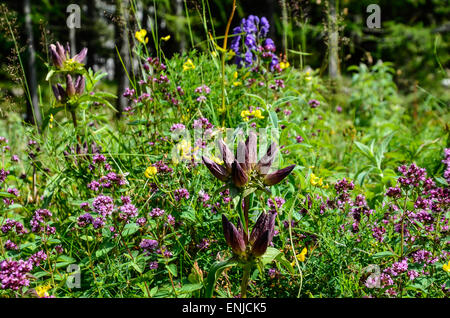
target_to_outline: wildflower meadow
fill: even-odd
[[[434,44],[428,63],[419,64],[436,78],[407,73],[417,81],[409,87],[401,81],[400,69],[409,62],[395,60],[397,54],[373,50],[371,63],[364,57],[350,64],[344,42],[333,42],[334,36],[342,37],[354,21],[348,16],[357,11],[356,1],[318,1],[280,1],[275,17],[251,11],[244,1],[173,1],[173,9],[162,1],[102,1],[115,7],[111,23],[120,24],[114,36],[90,36],[83,34],[91,4],[78,1],[79,16],[62,6],[59,24],[64,32],[51,28],[58,16],[46,18],[32,2],[30,14],[35,27],[33,56],[13,4],[1,6],[2,46],[11,49],[1,57],[3,72],[14,79],[1,75],[0,80],[11,86],[0,86],[0,298],[402,298],[448,298],[450,294],[450,200],[449,87],[440,85],[441,78],[449,77],[449,58],[439,50],[449,37],[445,31]],[[300,9],[314,5],[326,26],[319,32],[295,9],[296,2]],[[115,76],[99,61],[116,61]],[[161,21],[179,27],[179,33],[163,27]],[[29,73],[29,58],[34,57],[35,74]],[[363,7],[361,29],[366,28],[367,13]],[[426,56],[413,51],[411,60]],[[111,45],[100,50],[99,40]],[[389,6],[381,4],[382,15]],[[180,20],[172,15],[176,7]]]

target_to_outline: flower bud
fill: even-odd
[[[279,170],[271,174],[265,176],[264,180],[264,184],[268,186],[271,186],[279,183],[280,182],[291,173],[292,170],[294,169],[295,165],[291,165],[287,167]]]
[[[227,243],[232,249],[235,254],[241,255],[245,253],[246,247],[242,235],[234,225],[228,220],[224,214],[222,216],[222,223],[224,236]]]
[[[203,163],[205,164],[205,165],[216,178],[222,181],[226,181],[227,179],[229,174],[224,167],[207,158],[204,156],[202,156]]]
[[[259,172],[259,173],[264,175],[268,173],[278,150],[275,142],[272,142],[266,153],[259,161],[256,166],[256,168]]]
[[[75,95],[75,87],[73,83],[73,81],[71,75],[67,74],[66,79],[66,92],[69,97],[73,97],[71,96]]]
[[[252,246],[252,254],[256,257],[262,256],[266,251],[269,244],[269,239],[270,235],[268,230],[267,230],[259,236],[256,240]]]
[[[232,180],[235,186],[239,188],[243,187],[248,181],[248,177],[244,170],[243,170],[241,166],[236,159],[235,159],[232,166]]]
[[[248,170],[251,170],[256,165],[257,161],[257,137],[255,133],[254,132],[250,132],[248,137],[246,141],[246,150],[247,148],[246,155],[246,165]]]
[[[232,168],[232,165],[234,160],[234,156],[232,152],[223,140],[219,140],[219,149],[221,153],[222,158],[224,162],[225,167],[228,172],[231,172]]]

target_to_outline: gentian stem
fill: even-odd
[[[244,268],[243,269],[243,275],[241,283],[241,296],[242,298],[246,298],[247,296],[247,289],[250,276],[251,264],[247,265],[246,264]]]

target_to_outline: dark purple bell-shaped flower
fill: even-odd
[[[231,182],[236,188],[243,188],[253,181],[255,181],[254,184],[259,182],[266,186],[271,186],[280,182],[291,173],[296,165],[292,165],[269,174],[269,172],[277,152],[277,147],[275,143],[270,144],[266,154],[257,162],[257,137],[254,132],[250,132],[246,142],[240,142],[237,148],[236,157],[228,147],[223,140],[219,140],[219,147],[224,165],[220,165],[205,157],[202,158],[205,165],[215,177],[224,182]],[[258,180],[251,180],[255,178]]]

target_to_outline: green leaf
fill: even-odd
[[[100,249],[95,252],[95,256],[98,258],[100,258],[109,253],[114,247],[114,245],[110,242],[108,242]]]
[[[166,269],[175,277],[177,277],[177,268],[175,264],[168,264],[167,266],[166,264]]]
[[[53,75],[55,72],[53,69],[51,69],[46,76],[46,79],[44,80],[48,81],[49,81],[49,80]]]
[[[130,262],[131,266],[139,273],[142,274],[143,270],[139,267],[139,265],[134,262]]]
[[[265,253],[261,258],[261,260],[264,266],[265,265],[270,263],[274,260],[281,254],[282,256],[282,252],[277,249],[272,247],[268,247],[266,252]]]
[[[395,256],[395,254],[393,252],[389,251],[382,251],[384,252],[379,252],[371,256],[376,259],[378,258],[391,257]]]
[[[135,223],[130,223],[126,225],[125,225],[124,229],[122,233],[122,236],[126,237],[131,235],[135,233],[139,230],[139,226]]]
[[[187,284],[182,286],[178,291],[181,293],[191,293],[195,291],[199,290],[203,288],[203,284],[197,283],[199,284]]]
[[[224,270],[230,267],[234,266],[238,264],[238,262],[232,258],[230,259],[225,261],[219,262],[214,263],[211,267],[208,274],[205,295],[206,298],[211,298],[213,294],[216,282]]]
[[[62,255],[58,257],[56,265],[56,268],[67,267],[67,266],[76,262],[77,261],[73,258],[65,255]]]

